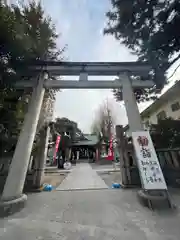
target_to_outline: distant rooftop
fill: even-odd
[[[83,134],[85,139],[81,140],[80,140],[72,145],[78,146],[82,146],[85,145],[83,146],[87,145],[92,146],[97,144],[99,140],[98,141],[98,136],[94,134],[93,135],[91,134]]]

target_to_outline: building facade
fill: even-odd
[[[141,113],[141,117],[143,124],[145,130],[148,130],[150,125],[153,124],[157,124],[158,120],[162,120],[166,118],[171,118],[175,120],[176,120],[180,119],[180,81],[179,81],[175,84],[163,94],[160,98],[156,100],[147,108],[142,112]],[[124,129],[126,135],[130,136],[131,134],[131,130],[127,124]]]

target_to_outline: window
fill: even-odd
[[[144,124],[144,128],[147,129],[149,128],[150,124],[149,120],[147,120],[147,121],[142,124]]]
[[[180,106],[179,102],[176,102],[171,105],[172,112],[174,112],[180,109]]]
[[[150,124],[149,120],[145,122],[145,126],[147,129],[150,125]]]
[[[166,117],[166,112],[164,111],[162,111],[157,114],[157,119],[160,120],[164,120]]]

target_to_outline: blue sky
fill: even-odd
[[[66,60],[71,61],[132,61],[136,60],[136,57],[131,55],[128,49],[115,40],[112,36],[103,36],[103,31],[106,21],[105,13],[111,8],[110,0],[41,0],[42,3],[45,9],[46,14],[50,15],[60,36],[58,40],[58,45],[60,48],[67,44],[67,49],[65,54]],[[66,117],[78,123],[80,128],[85,132],[89,132],[93,120],[96,116],[99,105],[108,98],[111,103],[113,114],[116,120],[116,123],[124,125],[128,123],[125,109],[123,103],[116,103],[112,95],[111,90],[64,90],[57,94],[54,117]],[[150,103],[143,103],[139,105],[140,112],[150,104]],[[174,80],[179,77],[180,71],[178,71],[173,78]],[[163,92],[170,86],[168,84],[165,88]],[[12,4],[15,0],[9,0]],[[173,70],[173,69],[169,72],[170,76]],[[173,81],[169,84],[172,85]]]

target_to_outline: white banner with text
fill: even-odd
[[[151,137],[148,131],[138,131],[132,133],[132,138],[135,151],[138,164],[139,171],[143,188],[147,190],[166,190],[167,186],[159,163]]]

